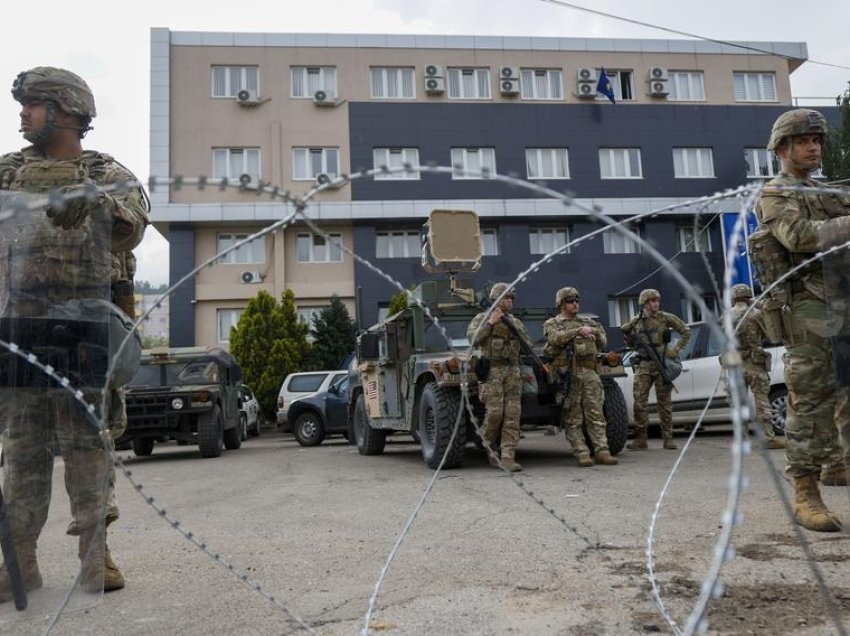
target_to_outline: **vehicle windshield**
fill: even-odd
[[[133,386],[172,386],[202,384],[217,384],[219,380],[219,369],[215,361],[207,359],[195,359],[188,363],[152,364],[144,364],[140,366],[134,377],[129,384]]]

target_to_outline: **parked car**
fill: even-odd
[[[344,374],[325,391],[294,399],[288,410],[287,419],[291,424],[292,431],[297,441],[303,446],[315,446],[321,444],[328,434],[342,434],[348,437],[348,396],[349,378]]]
[[[240,429],[244,441],[248,436],[257,437],[260,435],[263,418],[259,404],[251,389],[246,385],[242,384],[239,388]]]
[[[287,416],[288,410],[294,398],[303,397],[318,392],[327,391],[332,383],[349,373],[345,370],[327,370],[325,371],[302,372],[289,374],[284,380],[281,386],[277,402],[277,422],[284,430],[288,430],[289,421]]]
[[[711,403],[703,419],[704,424],[731,423],[730,399],[727,395],[726,371],[721,368],[719,357],[721,350],[720,340],[704,321],[690,324],[691,340],[681,353],[682,373],[675,381],[676,390],[672,394],[674,428],[690,429],[697,423],[709,399]],[[782,358],[784,347],[768,347],[768,351],[772,354],[769,398],[772,409],[772,422],[776,432],[784,432],[787,395]],[[626,377],[617,378],[627,402],[628,410],[633,423],[633,394],[634,372],[630,362],[635,352],[629,352],[625,357]],[[655,391],[651,390],[649,401],[649,425],[659,425]],[[678,339],[678,334],[673,332],[673,343]]]

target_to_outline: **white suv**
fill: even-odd
[[[690,429],[698,421],[710,397],[711,404],[705,415],[703,422],[707,424],[731,422],[730,401],[727,395],[725,373],[719,362],[720,341],[705,322],[690,324],[691,338],[687,346],[681,353],[682,373],[674,383],[676,390],[672,394],[673,419],[675,428],[683,427]],[[773,425],[777,432],[784,432],[787,395],[782,358],[785,347],[772,347],[767,350],[772,354],[769,400],[771,404]],[[617,379],[625,396],[631,420],[633,423],[633,390],[634,372],[629,362],[632,354],[627,354],[625,363],[627,376]],[[651,390],[649,401],[649,425],[659,424],[655,391]],[[678,339],[678,333],[672,332],[673,338]]]
[[[303,372],[289,374],[284,380],[279,391],[276,416],[277,423],[285,428],[287,424],[287,413],[290,405],[294,399],[322,391],[326,391],[335,381],[347,375],[349,371],[343,370]]]

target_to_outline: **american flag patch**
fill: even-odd
[[[373,380],[368,382],[367,383],[366,387],[367,399],[377,399],[378,393],[377,382]]]

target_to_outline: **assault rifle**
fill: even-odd
[[[541,371],[541,374],[545,379],[548,385],[549,383],[548,373],[547,371],[546,364],[533,350],[529,343],[523,338],[507,315],[502,315],[500,320],[518,340],[522,348],[532,359]]]
[[[676,390],[673,381],[670,376],[664,361],[652,345],[649,337],[650,331],[646,329],[638,332],[639,336],[636,340],[636,348],[643,358],[647,358],[651,360],[657,368],[666,387]],[[669,331],[664,335],[669,337]]]

